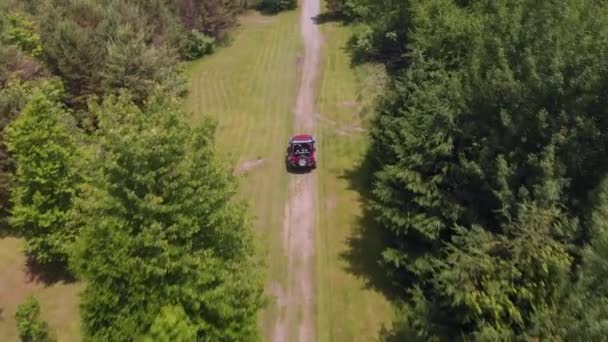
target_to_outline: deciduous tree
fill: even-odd
[[[108,98],[95,112],[100,119],[98,132],[99,146],[96,158],[91,163],[91,181],[78,205],[83,233],[73,256],[74,270],[89,284],[83,295],[82,311],[84,334],[90,340],[126,341],[147,333],[165,306],[181,305],[195,330],[200,341],[252,340],[257,337],[256,314],[262,303],[262,285],[253,256],[252,233],[242,207],[234,201],[235,182],[215,156],[213,145],[213,126],[207,122],[197,128],[191,128],[184,120],[178,103],[168,97],[156,96],[141,110],[126,96]]]

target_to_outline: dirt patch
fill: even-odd
[[[314,263],[315,203],[317,183],[316,172],[302,175],[291,175],[285,212],[283,234],[284,248],[288,259],[287,276],[284,287],[275,290],[280,313],[274,322],[271,340],[276,342],[289,341],[298,341],[303,342],[314,341],[316,336],[313,317],[314,309],[314,294],[315,282],[313,268]],[[320,11],[320,0],[303,0],[300,23],[304,45],[304,53],[298,69],[301,69],[301,80],[294,113],[295,131],[314,134],[315,122],[315,87],[318,76],[322,38],[319,28],[313,21]]]
[[[260,157],[256,158],[258,159],[250,160],[246,161],[240,164],[235,171],[235,175],[242,175],[247,173],[254,169],[259,167],[265,163],[265,159]]]

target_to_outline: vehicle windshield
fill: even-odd
[[[308,155],[311,153],[312,149],[312,144],[306,143],[293,143],[292,146],[292,152],[297,155],[304,154],[304,155]]]

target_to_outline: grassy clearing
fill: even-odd
[[[292,121],[298,78],[298,55],[301,49],[297,10],[274,16],[264,16],[253,11],[242,18],[241,25],[229,46],[219,50],[214,54],[190,65],[188,69],[191,93],[187,102],[194,124],[206,115],[215,118],[218,124],[217,144],[221,152],[227,153],[235,169],[245,173],[241,177],[241,194],[251,205],[256,218],[255,224],[268,255],[269,264],[268,285],[285,281],[286,260],[283,249],[282,229],[287,191],[287,177],[284,166],[284,150],[288,138],[292,133]],[[265,335],[269,337],[270,321],[279,314],[275,305],[271,304],[262,316],[261,325]]]
[[[358,166],[363,162],[367,141],[364,115],[374,92],[379,89],[381,74],[371,66],[351,68],[349,56],[344,48],[352,32],[352,28],[331,22],[322,26],[325,42],[323,51],[322,74],[319,86],[317,132],[319,147],[319,165],[318,220],[316,237],[318,293],[317,332],[319,341],[376,341],[382,328],[389,328],[393,315],[392,307],[382,290],[385,286],[376,263],[380,249],[380,239],[369,219],[365,216],[361,195],[364,191],[365,170],[361,171]]]
[[[81,283],[71,283],[57,282],[47,285],[35,280],[31,280],[26,272],[26,258],[22,252],[23,240],[11,237],[0,238],[0,336],[2,341],[19,341],[18,333],[14,316],[17,307],[29,294],[33,294],[40,302],[42,318],[46,320],[56,335],[59,341],[81,341],[79,309],[78,311],[79,299],[78,293],[84,288]]]

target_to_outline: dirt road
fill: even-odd
[[[280,313],[274,325],[272,340],[276,342],[291,341],[309,342],[315,340],[314,314],[315,306],[314,294],[315,290],[314,267],[315,203],[317,182],[316,174],[314,172],[303,175],[292,175],[289,184],[289,193],[286,205],[283,232],[284,247],[288,260],[287,278],[283,285],[274,290]],[[313,18],[320,13],[320,0],[302,0],[300,4],[302,6],[300,23],[304,47],[304,54],[301,64],[301,80],[294,112],[294,133],[314,133],[315,125],[315,84],[318,77],[321,45],[322,39],[321,33]]]

